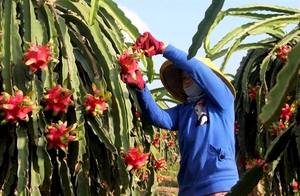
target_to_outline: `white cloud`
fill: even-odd
[[[144,22],[142,20],[138,15],[137,13],[133,11],[128,9],[127,7],[123,6],[119,6],[119,7],[124,13],[126,17],[130,19],[133,25],[137,27],[140,33],[142,33],[146,31],[150,31],[150,29],[148,25]],[[124,35],[126,37],[126,41],[129,41],[130,39],[129,37],[125,32]]]

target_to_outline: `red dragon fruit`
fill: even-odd
[[[292,49],[293,48],[289,45],[282,45],[284,46],[280,46],[277,50],[277,55],[278,59],[279,59],[284,62],[288,61],[287,60],[288,54]]]
[[[45,108],[46,111],[50,111],[49,110],[53,111],[53,115],[55,116],[56,115],[60,112],[62,112],[66,113],[67,111],[69,106],[74,105],[74,103],[71,99],[72,94],[74,91],[74,89],[70,90],[65,88],[62,88],[61,85],[56,85],[54,84],[52,89],[47,89],[47,91],[46,95],[43,96],[43,100],[46,105]]]
[[[248,89],[249,95],[249,96],[252,100],[256,100],[257,95],[259,90],[260,90],[261,87],[258,85],[254,86],[250,86],[249,84],[249,91]],[[264,89],[262,89],[263,97],[265,100],[266,94],[267,91]]]
[[[143,169],[144,168],[148,158],[148,154],[143,153],[143,149],[140,145],[139,147],[131,147],[128,152],[124,157],[124,161],[127,166],[126,170],[128,171],[132,170],[134,171],[139,169]]]
[[[53,123],[47,127],[47,129],[45,131],[45,136],[47,140],[48,144],[48,149],[56,148],[60,148],[61,149],[67,153],[67,149],[69,142],[73,141],[77,141],[83,138],[79,136],[78,133],[83,127],[84,126],[80,126],[78,127],[76,123],[68,127],[67,126],[67,122],[58,121],[58,123]]]
[[[16,90],[15,95],[16,96],[12,96],[5,92],[2,92],[0,98],[0,109],[2,113],[0,114],[6,118],[2,120],[1,124],[5,124],[9,121],[11,121],[15,123],[19,120],[25,121],[28,122],[29,120],[29,115],[28,115],[32,110],[41,108],[36,106],[35,106],[33,101],[31,101],[30,97],[27,95],[24,96],[22,91],[20,90]]]
[[[280,118],[284,120],[290,120],[291,116],[292,116],[291,109],[290,105],[289,104],[285,104],[285,105],[286,106],[281,109]]]
[[[157,183],[162,183],[164,179],[162,175],[161,174],[157,174],[156,177]]]
[[[91,113],[94,117],[95,116],[99,114],[102,115],[103,113],[103,111],[108,109],[108,104],[105,102],[111,97],[111,93],[109,92],[103,93],[99,91],[94,83],[92,85],[93,92],[94,90],[94,95],[88,94],[83,98],[85,99],[84,106],[87,113]]]
[[[297,183],[293,178],[293,182],[292,180],[291,185],[294,191],[297,192],[299,189],[298,181]]]
[[[40,46],[33,43],[29,43],[30,47],[24,54],[23,63],[28,66],[32,72],[36,72],[39,69],[46,69],[49,62],[53,60],[51,56],[50,57],[51,52],[49,48],[48,44],[44,46]]]
[[[166,160],[162,157],[161,156],[158,160],[154,160],[155,164],[154,163],[154,167],[156,170],[160,170],[167,169],[167,164]]]
[[[156,134],[156,137],[155,135],[153,142],[152,140],[152,145],[158,148],[160,145],[160,134]]]
[[[118,55],[117,54],[119,65],[120,65],[122,69],[122,73],[126,74],[127,73],[131,74],[134,79],[136,79],[135,71],[139,69],[138,62],[141,56],[141,53],[134,53],[132,50],[132,48],[127,48],[129,49],[124,50],[124,54]]]
[[[170,147],[174,148],[175,147],[175,143],[174,140],[170,140],[168,144]]]
[[[234,133],[237,134],[238,134],[240,126],[236,120],[234,123]],[[256,97],[256,96],[255,95],[255,97]]]

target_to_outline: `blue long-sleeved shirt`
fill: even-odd
[[[203,63],[194,58],[187,60],[187,54],[171,45],[169,45],[166,49],[163,55],[172,62],[190,75],[206,94],[206,96],[201,98],[205,103],[205,111],[209,122],[196,126],[198,117],[195,111],[195,107],[199,100],[195,102],[186,102],[165,110],[159,108],[153,99],[147,86],[142,90],[136,91],[139,104],[143,112],[148,119],[154,126],[171,130],[178,130],[178,137],[181,157],[180,168],[178,175],[179,192],[179,196],[195,196],[206,195],[218,192],[229,191],[234,184],[238,181],[238,173],[235,158],[234,121],[234,98],[231,92],[224,82],[209,68]]]

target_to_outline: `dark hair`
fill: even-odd
[[[183,70],[179,68],[178,69],[178,73],[177,73],[179,78],[181,78],[182,74],[183,74]]]
[[[179,81],[180,79],[181,82],[180,83],[182,84],[182,78],[183,70],[179,68],[178,69],[177,76]],[[184,90],[182,89],[181,93],[185,95],[186,96],[187,96]]]

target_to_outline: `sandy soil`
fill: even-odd
[[[157,195],[160,196],[176,196],[178,192],[178,188],[177,181],[176,177],[168,176],[163,176],[164,179],[162,183],[160,183],[157,189]]]
[[[168,176],[163,176],[163,182],[159,184],[159,185],[156,190],[156,196],[177,196],[178,190],[178,186],[176,177]],[[144,196],[145,194],[145,192],[143,191],[141,191],[141,196]]]

